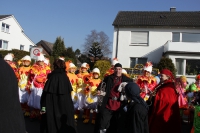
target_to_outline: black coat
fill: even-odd
[[[115,77],[113,73],[112,75],[106,76],[103,81],[104,82],[106,83],[106,89],[105,87],[106,94],[103,99],[103,102],[101,106],[98,106],[98,113],[96,119],[94,131],[94,133],[98,133],[100,126],[101,113],[101,111],[102,113],[105,108],[109,98],[111,89],[113,88],[114,84],[114,77]],[[130,78],[124,75],[122,75],[121,83],[122,82],[133,82],[133,79]],[[98,87],[99,90],[100,88],[101,83]],[[120,105],[123,106],[123,105],[124,104]],[[122,108],[119,109],[122,110]],[[121,112],[122,114],[124,113],[122,112]]]
[[[46,107],[46,112],[42,117],[41,129],[41,133],[60,133],[64,132],[65,129],[69,131],[70,130],[74,130],[69,133],[75,133],[75,131],[74,110],[73,103],[71,97],[71,93],[72,89],[71,84],[68,78],[64,69],[57,69],[53,71],[48,75],[48,79],[46,83],[42,94],[40,104],[41,102],[41,107]]]
[[[7,62],[5,62],[1,57],[0,59],[0,107],[0,133],[25,133],[25,124],[23,115],[20,104],[19,99],[18,90],[18,86],[17,79],[12,68],[9,66]]]
[[[126,115],[126,121],[125,119],[126,124],[124,133],[149,133],[148,122],[148,110],[141,104],[132,102],[128,105]]]

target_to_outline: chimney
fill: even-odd
[[[170,12],[176,12],[176,7],[171,7],[170,10]]]

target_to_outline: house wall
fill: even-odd
[[[6,50],[19,49],[20,49],[20,45],[24,45],[24,49],[25,51],[29,51],[30,45],[34,46],[35,44],[21,31],[23,30],[18,23],[13,17],[9,17],[9,18],[2,20],[0,20],[0,27],[2,26],[2,22],[11,26],[9,28],[9,33],[7,33],[0,31],[0,39],[7,41],[8,41],[8,49]]]
[[[180,28],[179,27],[173,28],[169,28],[171,27],[165,28],[161,28],[163,27],[157,28],[151,28],[145,27],[147,28],[119,28],[118,41],[118,50],[117,57],[122,66],[126,68],[130,67],[130,58],[133,57],[147,57],[148,59],[148,61],[152,61],[153,62],[158,63],[163,53],[164,49],[164,45],[168,40],[172,40],[172,32],[185,32],[196,33],[200,33],[200,29],[192,28],[186,28],[188,27]],[[130,46],[131,42],[131,31],[149,31],[149,45],[147,46]],[[116,54],[117,34],[117,30],[118,30],[115,26],[114,30],[113,45],[113,51],[112,56],[114,59]]]

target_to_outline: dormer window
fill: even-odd
[[[1,31],[4,32],[9,33],[9,30],[10,26],[8,24],[2,23]]]

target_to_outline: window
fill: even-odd
[[[179,75],[183,75],[184,73],[183,74],[184,61],[183,59],[176,59],[176,64],[177,74]]]
[[[3,49],[7,49],[8,47],[8,41],[0,40],[0,48]]]
[[[30,52],[33,46],[31,45],[29,45],[29,52]]]
[[[20,50],[24,50],[24,45],[20,45]]]
[[[178,32],[173,32],[172,35],[172,42],[180,42],[180,33]]]
[[[182,33],[182,42],[200,42],[200,33]]]
[[[130,61],[130,68],[134,68],[136,64],[143,64],[143,65],[147,62],[147,58],[132,58],[131,56]]]
[[[180,75],[195,75],[200,74],[200,59],[180,59],[176,58],[175,61],[176,59],[176,64],[177,74]]]
[[[9,33],[9,28],[10,26],[4,23],[2,23],[2,26],[1,31],[4,32]]]
[[[186,75],[196,75],[200,73],[200,60],[196,59],[186,59]]]
[[[147,46],[148,44],[148,39],[149,33],[147,32],[131,32],[131,45],[142,45]]]
[[[3,31],[4,33],[5,29],[5,24],[3,22],[2,25],[1,31]]]

